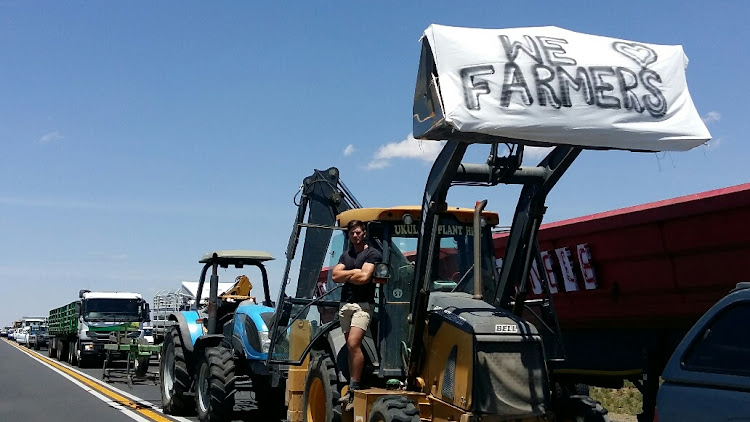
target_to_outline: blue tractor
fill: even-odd
[[[283,419],[287,414],[284,399],[288,365],[279,363],[279,358],[269,359],[270,329],[275,324],[281,332],[288,328],[293,306],[308,303],[285,297],[282,289],[280,296],[284,309],[276,315],[270,298],[268,278],[264,262],[274,259],[268,252],[231,250],[207,253],[200,261],[203,265],[195,302],[189,310],[172,313],[168,318],[172,327],[165,333],[160,367],[162,406],[165,414],[180,415],[197,414],[202,422],[221,422],[233,420],[236,392],[250,391],[260,414],[259,420],[268,421]],[[304,253],[300,258],[296,297],[310,297],[316,288],[337,215],[344,211],[362,207],[340,179],[338,169],[332,167],[326,170],[316,170],[303,180],[295,200],[297,214],[286,252],[286,263],[283,280],[288,280],[303,226],[307,229],[304,235]],[[220,295],[218,268],[254,266],[260,271],[263,284],[263,297],[260,301],[248,296],[252,287],[247,278],[237,277],[233,286]],[[280,356],[289,356],[288,341],[285,336],[274,343],[274,353]],[[209,269],[209,298],[206,306],[202,306],[201,295]]]
[[[275,259],[268,253],[261,251],[225,250],[207,253],[199,262],[204,264],[199,281],[195,302],[191,309],[171,314],[168,318],[172,325],[165,335],[160,366],[162,407],[166,414],[187,415],[196,411],[200,420],[214,422],[232,420],[236,391],[252,391],[257,402],[263,402],[265,412],[283,412],[283,385],[278,376],[272,377],[265,365],[270,342],[268,333],[274,310],[269,291],[268,277],[264,262]],[[246,275],[236,277],[234,285],[224,293],[219,292],[219,268],[243,268],[248,266],[257,268],[262,278],[263,298],[250,297],[252,286]],[[206,304],[201,297],[209,271],[209,296]]]

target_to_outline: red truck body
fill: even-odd
[[[687,328],[739,282],[750,280],[750,183],[542,225],[538,235],[540,250],[548,252],[546,267],[552,268],[559,290],[554,296],[555,306],[562,329],[608,327]],[[570,253],[569,265],[575,278],[574,289],[566,290],[564,260],[568,254],[559,252],[559,248],[567,248]],[[496,257],[502,258],[508,233],[494,235]],[[595,288],[586,289],[584,272],[595,279]],[[579,245],[588,245],[589,256],[582,259],[578,253]]]

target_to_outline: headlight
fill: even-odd
[[[83,350],[87,351],[91,351],[94,350],[94,345],[89,343],[83,345]]]
[[[387,264],[383,263],[380,263],[375,266],[374,275],[374,277],[377,278],[385,279],[389,278],[390,274],[389,268]]]
[[[267,332],[260,332],[258,333],[260,338],[261,344],[261,352],[264,353],[268,353],[270,349],[270,341],[269,332],[265,331]]]

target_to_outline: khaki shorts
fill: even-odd
[[[342,303],[339,312],[339,318],[342,330],[344,333],[348,333],[352,326],[362,329],[363,331],[367,331],[370,321],[371,321],[374,309],[374,304],[363,302],[358,303]]]

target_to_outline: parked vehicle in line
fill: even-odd
[[[7,339],[9,329],[10,329],[9,327],[5,327],[1,329],[0,330],[0,337],[6,337]]]
[[[24,345],[28,344],[28,338],[30,327],[24,327],[15,333],[15,339],[18,344],[20,344]]]
[[[47,347],[48,343],[47,336],[47,326],[45,325],[31,326],[28,336],[27,346],[36,350],[38,350],[42,347]]]
[[[717,303],[698,321],[683,339],[669,360],[662,375],[663,381],[657,396],[657,413],[659,422],[691,422],[750,421],[750,343],[750,337],[747,333],[747,325],[750,320],[750,282],[743,282]]]
[[[21,319],[14,321],[14,327],[15,329],[13,334],[14,340],[20,344],[28,345],[28,337],[31,327],[35,327],[46,323],[46,317],[30,316],[23,316]]]
[[[268,327],[274,310],[270,295],[268,278],[264,263],[274,259],[269,253],[255,250],[222,250],[205,254],[199,262],[203,265],[195,300],[196,308],[169,315],[167,321],[174,322],[164,338],[160,369],[162,407],[165,414],[189,414],[195,409],[202,422],[231,421],[236,391],[253,392],[257,403],[263,403],[264,420],[281,419],[283,408],[283,390],[274,387],[265,363],[269,346]],[[223,294],[219,293],[219,268],[257,268],[263,288],[262,301],[250,295],[253,286],[246,274],[237,276],[231,288]],[[208,306],[200,307],[204,286],[209,286]],[[272,415],[267,414],[269,407],[277,412]]]
[[[149,306],[139,293],[121,292],[94,292],[82,289],[79,293],[79,299],[63,306],[51,310],[49,314],[48,356],[67,361],[73,365],[84,366],[88,361],[103,360],[105,356],[105,344],[111,343],[111,335],[119,332],[133,338],[140,338],[143,323],[149,320]]]

